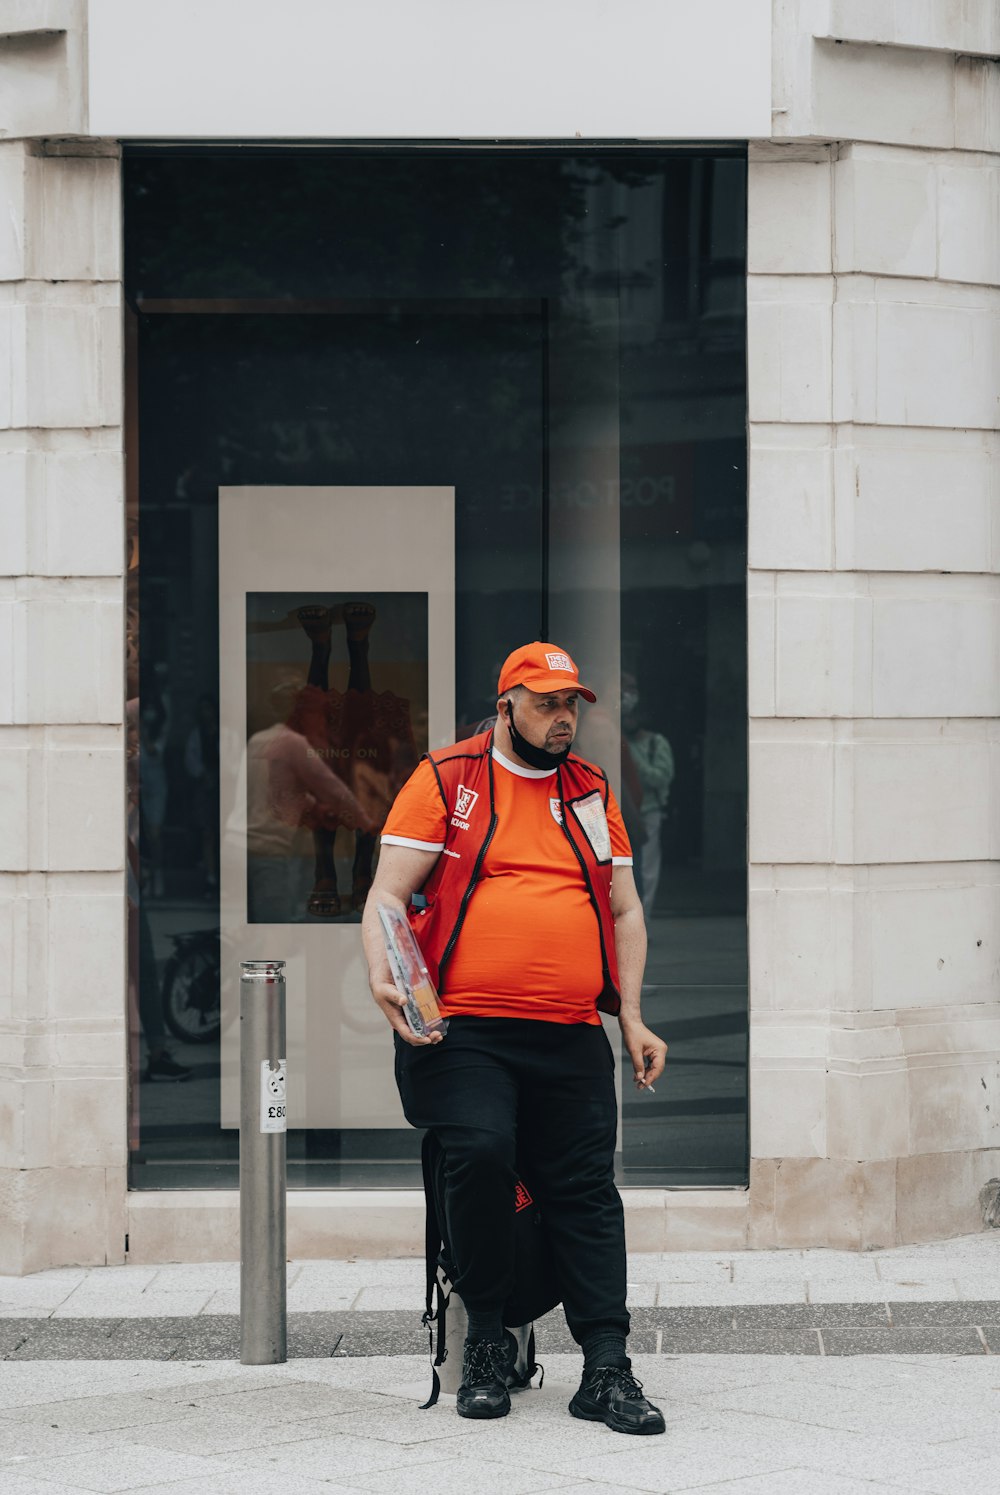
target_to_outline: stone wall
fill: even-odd
[[[637,1190],[628,1201],[634,1245],[872,1245],[979,1229],[978,1187],[1000,1170],[1000,745],[998,407],[1000,383],[1000,22],[993,6],[967,0],[774,0],[774,136],[751,144],[749,171],[751,1191],[722,1196]],[[84,0],[0,0],[0,1272],[122,1259],[126,1228],[126,1012],[124,829],[122,341],[118,147],[87,138]],[[147,1256],[232,1254],[235,1196],[143,1195],[131,1210]],[[398,1230],[364,1196],[300,1197],[301,1253],[411,1247],[413,1197],[397,1199]],[[350,1228],[312,1223],[330,1209]],[[199,1230],[208,1211],[226,1228]]]
[[[751,1135],[750,1244],[872,1246],[981,1229],[978,1190],[1000,1167],[1000,439],[1000,66],[986,56],[1000,52],[1000,23],[990,6],[845,0],[780,4],[775,7],[775,139],[751,146],[749,179]]]
[[[0,315],[0,1271],[20,1272],[63,1263],[121,1261],[124,1255],[126,1134],[123,657],[123,538],[121,270],[118,149],[93,142],[49,139],[48,132],[82,128],[82,7],[55,3],[15,6],[0,6]]]

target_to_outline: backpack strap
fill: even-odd
[[[430,1131],[426,1131],[422,1140],[421,1157],[425,1202],[425,1263],[426,1277],[425,1308],[421,1322],[428,1330],[432,1377],[432,1388],[429,1400],[420,1406],[421,1410],[432,1408],[437,1403],[440,1393],[440,1378],[435,1367],[442,1364],[446,1353],[445,1342],[445,1324],[447,1300],[438,1276],[438,1259],[443,1242],[443,1235],[436,1212],[433,1170],[434,1155],[439,1145]],[[437,1345],[435,1349],[434,1323],[437,1327]]]

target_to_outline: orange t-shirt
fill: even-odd
[[[559,821],[561,807],[552,794],[556,770],[532,770],[513,763],[494,749],[495,804],[498,822],[446,973],[446,993],[439,1002],[445,1014],[530,1018],[563,1023],[600,1023],[595,1004],[603,983],[599,928],[581,869]],[[445,809],[433,770],[424,760],[404,786],[391,809],[382,834],[383,843],[443,851],[447,823]],[[607,810],[613,865],[632,865],[631,849],[617,803],[610,794]]]

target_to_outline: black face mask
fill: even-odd
[[[559,767],[567,759],[572,743],[560,752],[554,753],[530,743],[518,730],[514,721],[512,704],[508,701],[508,712],[506,720],[514,748],[519,757],[533,768],[541,770],[549,770]]]

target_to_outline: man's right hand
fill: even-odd
[[[418,1036],[411,1031],[404,1014],[405,999],[398,991],[394,983],[390,981],[375,981],[370,988],[374,1000],[383,1012],[392,1028],[408,1043],[414,1046],[423,1046],[439,1043],[443,1036],[439,1031],[427,1036]]]

